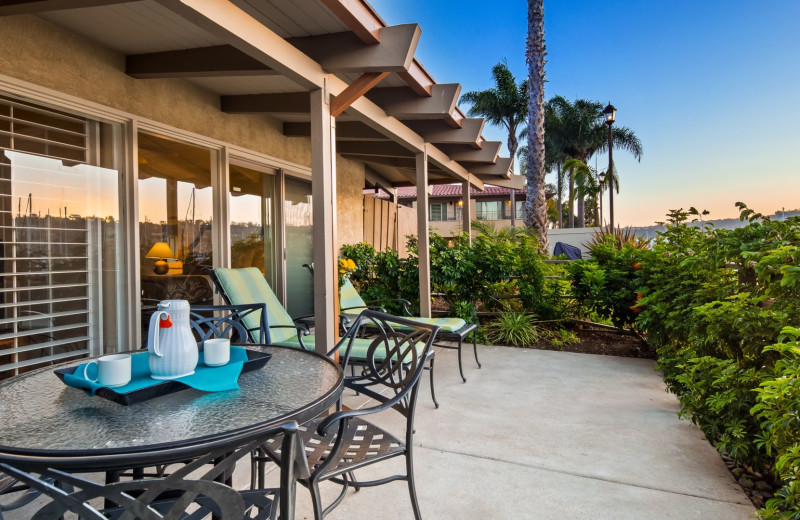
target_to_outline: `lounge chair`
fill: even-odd
[[[401,299],[393,300],[377,300],[369,302],[364,301],[350,281],[346,280],[340,290],[340,311],[347,319],[346,323],[352,320],[363,311],[368,309],[386,312],[382,305],[375,305],[389,301],[401,301],[406,316],[402,316],[409,320],[425,324],[436,326],[440,328],[435,345],[442,348],[456,349],[458,353],[458,366],[463,382],[466,382],[462,366],[461,351],[462,343],[467,336],[472,334],[474,353],[477,365],[482,367],[478,359],[475,333],[477,326],[466,322],[460,318],[432,318],[412,317],[409,308],[410,302]],[[453,347],[452,342],[458,343]]]
[[[315,350],[315,336],[310,333],[306,323],[293,320],[277,298],[259,269],[252,267],[248,268],[217,268],[208,272],[224,300],[230,305],[240,305],[258,303],[265,305],[267,314],[267,326],[265,342],[268,344]],[[351,364],[365,363],[372,340],[357,337],[350,348],[349,353]],[[252,313],[242,318],[254,338],[261,327],[261,313]],[[434,351],[430,350],[428,366],[430,373],[431,393],[435,406],[439,406],[435,396],[433,369],[434,363]],[[343,357],[348,346],[341,343],[334,348],[328,348],[330,356],[337,351]]]

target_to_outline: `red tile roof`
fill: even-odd
[[[461,197],[462,193],[462,186],[458,184],[440,184],[436,185],[432,185],[432,192],[428,198],[453,198]],[[510,193],[511,189],[503,187],[486,186],[483,192],[474,188],[470,188],[470,198],[476,198],[506,196]],[[413,186],[397,188],[397,195],[398,199],[408,199],[415,200],[417,195],[416,187]],[[516,190],[517,197],[525,198],[526,192],[524,189]],[[388,194],[382,191],[377,196],[380,198],[388,198]]]

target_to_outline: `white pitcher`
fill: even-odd
[[[149,327],[147,347],[149,354],[148,359],[151,377],[155,379],[173,379],[193,374],[198,362],[199,355],[197,344],[191,330],[189,319],[189,302],[185,300],[164,300],[157,305],[157,310],[151,317]]]

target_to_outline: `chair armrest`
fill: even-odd
[[[379,412],[386,410],[395,406],[407,396],[418,383],[423,371],[422,370],[417,373],[415,380],[406,386],[403,391],[382,403],[368,408],[352,409],[338,411],[325,418],[318,426],[317,431],[320,435],[324,435],[328,428],[333,424],[351,418]],[[427,364],[434,355],[433,351],[430,351],[421,362]]]
[[[410,312],[410,308],[411,302],[407,300],[400,298],[388,298],[384,299],[373,300],[366,303],[368,306],[375,303],[398,302],[402,304],[402,308],[405,316],[412,317],[412,313]]]
[[[375,304],[380,304],[376,310],[380,310],[382,312],[387,312],[383,309],[385,302],[397,302],[402,304],[403,308],[404,316],[412,317],[411,310],[411,302],[402,298],[380,298],[382,299],[368,301],[366,304],[368,308],[373,308],[369,306]]]
[[[340,309],[340,313],[341,312],[353,309],[362,309],[366,308],[371,310],[375,310],[386,313],[387,312],[384,307],[380,306],[373,306],[368,304],[364,306],[358,306],[343,308]]]
[[[406,390],[395,396],[386,402],[369,408],[351,409],[338,411],[325,418],[318,426],[317,431],[320,435],[324,435],[331,425],[344,421],[350,418],[367,415],[389,409],[394,406],[402,400],[414,386],[414,384],[406,386]]]

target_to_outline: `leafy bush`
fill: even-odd
[[[546,268],[538,251],[538,241],[534,235],[516,228],[498,231],[486,225],[475,227],[484,231],[471,238],[465,233],[449,241],[432,232],[430,237],[431,283],[433,292],[441,294],[450,307],[452,314],[477,324],[477,307],[481,305],[481,310],[529,312],[545,320],[560,320],[566,311],[563,298],[564,288],[560,281],[544,279]],[[411,256],[401,260],[393,250],[377,252],[367,243],[342,246],[342,255],[355,261],[357,267],[350,279],[365,300],[403,298],[412,302],[413,311],[418,312],[419,304],[418,281],[418,262],[416,238],[410,236],[408,246]],[[391,306],[386,307],[391,312],[399,312],[399,308]]]
[[[718,450],[729,453],[739,465],[772,474],[784,485],[759,513],[767,519],[800,518],[800,443],[797,411],[800,407],[800,362],[796,331],[800,316],[800,218],[772,221],[740,204],[741,218],[749,224],[735,230],[718,230],[708,225],[693,225],[687,222],[698,211],[671,211],[665,232],[660,233],[650,250],[639,253],[640,268],[633,277],[610,282],[607,270],[597,272],[604,264],[599,260],[595,269],[582,268],[578,283],[605,294],[632,289],[642,296],[632,309],[639,311],[636,324],[658,348],[658,369],[662,370],[669,390],[675,393],[681,402],[681,415],[697,423]]]
[[[758,446],[775,459],[775,474],[782,482],[782,487],[775,493],[775,497],[767,502],[766,507],[762,512],[762,517],[774,519],[800,519],[800,419],[797,414],[800,409],[800,329],[793,327],[785,327],[778,338],[778,343],[768,346],[763,350],[780,355],[771,374],[763,380],[757,391],[757,403],[751,410],[761,422],[762,432],[756,440]]]
[[[620,244],[614,236],[607,235],[592,244],[590,260],[577,260],[567,266],[572,284],[571,292],[586,310],[597,315],[602,319],[609,320],[617,327],[633,327],[640,309],[637,304],[640,296],[637,290],[640,284],[638,273],[642,266],[641,261],[644,254],[642,250],[628,243]]]
[[[351,281],[365,301],[380,300],[388,312],[398,315],[404,314],[402,304],[397,299],[404,299],[411,302],[411,313],[418,312],[419,306],[418,273],[418,258],[412,254],[408,258],[400,259],[396,251],[389,249],[378,253],[371,244],[363,243],[353,245],[346,245],[342,247],[342,254],[355,262],[356,267],[351,276]]]
[[[619,327],[637,326],[657,348],[658,364],[669,390],[676,394],[681,404],[681,415],[697,424],[717,449],[731,455],[736,463],[757,472],[772,473],[782,487],[759,513],[763,519],[800,519],[800,327],[800,218],[773,221],[739,203],[740,218],[748,224],[735,230],[718,230],[707,224],[688,221],[701,215],[696,209],[671,211],[665,229],[648,249],[623,232],[597,237],[590,246],[593,258],[568,265],[572,292],[586,312],[610,320]]]

